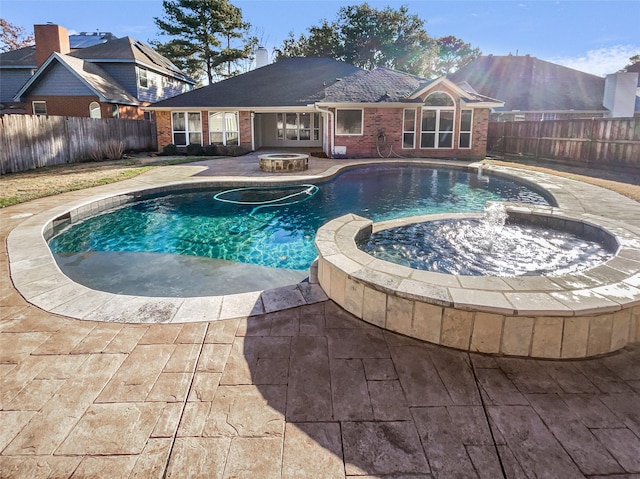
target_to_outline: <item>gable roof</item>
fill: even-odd
[[[229,107],[266,107],[305,106],[317,100],[320,91],[342,78],[362,70],[355,66],[328,58],[288,58],[228,79],[152,104],[152,108]]]
[[[14,97],[14,101],[20,101],[20,97],[22,97],[40,81],[46,81],[46,71],[55,64],[60,64],[83,83],[103,102],[133,105],[139,105],[138,101],[124,90],[114,78],[96,64],[66,55],[61,55],[57,53],[53,53],[41,67],[23,86]]]
[[[138,63],[170,76],[176,77],[188,83],[195,84],[195,80],[181,72],[176,66],[163,56],[158,53],[146,44],[130,37],[123,37],[71,52],[69,55],[73,57],[83,59],[95,63],[118,62],[133,62]]]
[[[605,110],[602,104],[605,82],[604,78],[575,70],[528,56],[481,56],[447,77],[457,83],[465,80],[480,94],[494,98],[499,98],[505,102],[504,110],[537,111],[560,111],[564,110],[595,111]]]

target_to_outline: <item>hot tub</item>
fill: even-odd
[[[640,300],[633,285],[637,283],[640,272],[640,263],[629,259],[637,254],[640,237],[624,229],[623,225],[591,215],[587,218],[570,214],[557,208],[513,206],[507,207],[508,217],[601,239],[616,251],[608,261],[584,271],[549,276],[539,275],[503,278],[491,275],[471,276],[425,271],[379,259],[359,249],[357,245],[374,232],[384,228],[423,221],[444,220],[462,215],[444,214],[390,221],[382,225],[352,214],[330,221],[318,231],[315,242],[318,250],[318,280],[327,295],[342,307],[364,321],[413,338],[462,350],[501,355],[544,358],[584,358],[610,353],[638,340],[635,326],[640,310]]]

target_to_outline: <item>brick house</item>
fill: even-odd
[[[482,158],[486,153],[486,136],[490,109],[502,106],[502,102],[477,94],[469,85],[461,86],[443,77],[431,81],[384,67],[369,71],[330,58],[288,58],[246,73],[148,106],[144,109],[155,112],[160,148],[171,143],[182,148],[191,143],[206,145],[239,145],[250,150],[262,148],[308,148],[321,149],[330,157],[401,157]]]
[[[65,28],[54,24],[34,25],[36,45],[0,54],[0,100],[3,104],[2,113],[21,113],[43,115],[76,116],[80,117],[141,119],[146,118],[142,106],[191,90],[196,81],[181,72],[168,60],[160,55],[147,45],[129,37],[116,38],[111,35],[85,35],[73,36],[75,49],[71,47],[70,38]]]

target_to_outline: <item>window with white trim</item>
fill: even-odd
[[[32,102],[32,106],[33,114],[36,115],[47,115],[47,106],[45,101],[34,101]]]
[[[338,109],[336,112],[336,135],[363,135],[363,110],[359,109]]]
[[[149,85],[148,80],[148,71],[145,69],[139,67],[137,68],[138,74],[138,83],[139,87],[144,88],[148,88]]]
[[[453,148],[453,135],[455,120],[455,103],[452,97],[444,92],[433,92],[425,100],[422,110],[421,120],[421,148]]]
[[[320,138],[320,115],[317,113],[277,113],[277,140],[300,141],[318,141]]]
[[[202,125],[200,112],[172,112],[172,133],[173,143],[177,146],[186,146],[189,144],[202,144]]]
[[[229,146],[234,145],[239,145],[239,129],[238,112],[209,112],[209,140],[211,145],[225,145]]]
[[[473,119],[473,109],[463,109],[460,113],[460,125],[458,147],[462,149],[471,149],[471,139]]]
[[[89,106],[89,114],[90,118],[99,119],[101,118],[101,111],[100,104],[97,102],[91,102]]]
[[[415,149],[415,127],[416,109],[404,109],[403,122],[403,138],[402,149]]]

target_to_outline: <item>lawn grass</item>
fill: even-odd
[[[117,182],[132,178],[157,167],[168,165],[176,165],[198,161],[205,158],[183,157],[158,157],[154,158],[128,158],[115,161],[93,162],[87,162],[50,166],[17,173],[12,173],[0,176],[0,208],[6,207],[40,198]]]

